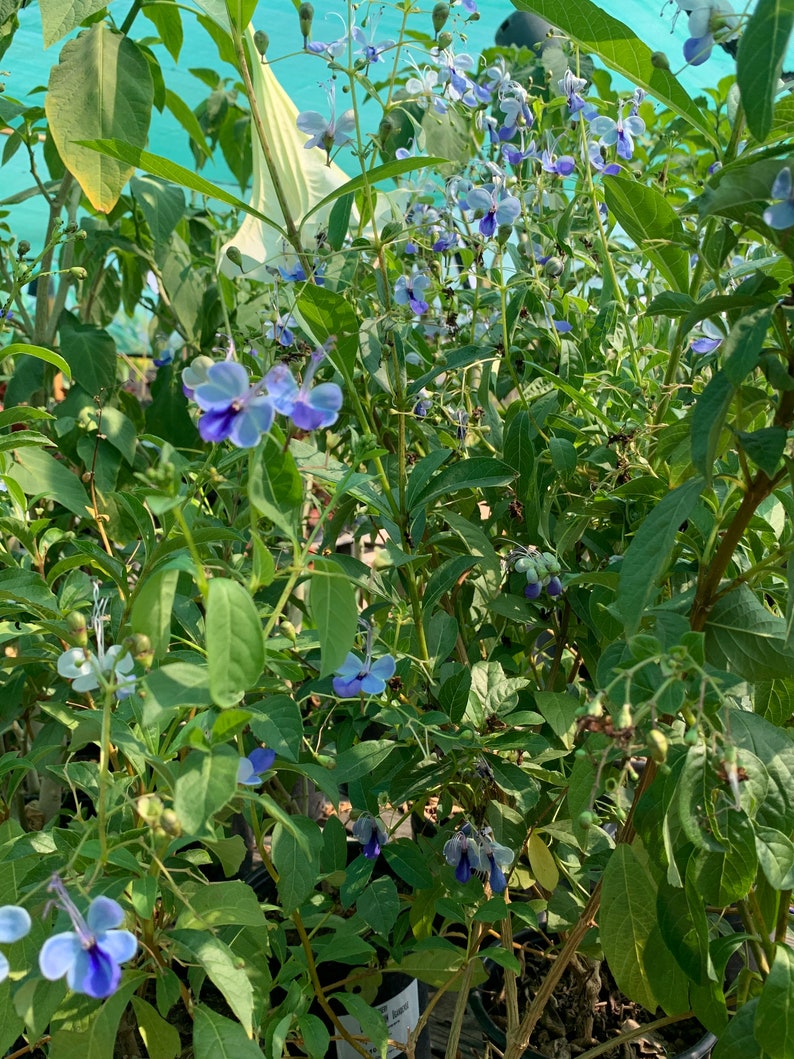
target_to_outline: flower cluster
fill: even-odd
[[[211,362],[209,366],[192,364],[183,374],[183,386],[204,413],[198,421],[199,433],[204,440],[216,443],[227,439],[239,448],[253,448],[270,429],[276,412],[290,418],[299,430],[313,430],[332,425],[336,420],[343,401],[342,389],[335,383],[325,383],[312,387],[314,375],[327,353],[327,346],[315,350],[300,386],[285,364],[276,364],[260,381],[252,382],[245,367],[236,361]]]
[[[677,0],[679,10],[688,13],[688,28],[690,36],[683,45],[683,56],[689,64],[695,66],[700,65],[708,60],[715,42],[723,43],[736,39],[739,19],[728,0]]]
[[[540,552],[536,549],[524,552],[512,553],[508,560],[514,562],[514,567],[516,571],[525,575],[527,582],[524,592],[526,598],[533,600],[539,597],[543,589],[552,598],[561,595],[563,587],[559,577],[561,566],[556,556],[550,552]]]
[[[474,829],[467,822],[444,845],[443,854],[447,863],[455,869],[455,878],[462,884],[466,884],[474,873],[487,877],[492,892],[496,894],[504,893],[507,885],[504,869],[509,868],[514,859],[514,852],[492,839],[492,828]]]
[[[65,977],[70,989],[97,999],[109,997],[117,990],[121,979],[121,965],[134,957],[139,944],[132,933],[120,927],[124,920],[123,908],[114,900],[102,895],[92,899],[85,918],[73,902],[60,878],[55,874],[47,888],[56,895],[53,902],[68,914],[74,929],[56,934],[47,939],[39,952],[38,961],[41,974],[51,982]],[[4,906],[0,911],[0,941],[10,943],[25,937],[31,929],[31,920],[27,910],[17,906]],[[0,953],[0,982],[7,977],[10,969],[6,957]]]
[[[107,615],[108,599],[99,597],[99,584],[94,584],[94,604],[90,623],[95,635],[96,649],[92,652],[85,643],[67,650],[57,659],[57,670],[60,676],[72,681],[72,689],[81,693],[92,691],[114,685],[116,697],[120,699],[132,694],[136,679],[132,672],[135,661],[125,645],[118,644],[105,649],[104,640],[104,625]],[[86,637],[83,631],[81,638]]]

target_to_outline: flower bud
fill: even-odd
[[[292,643],[295,644],[297,640],[297,632],[295,626],[290,621],[282,620],[279,625],[279,632]]]
[[[630,703],[624,703],[620,710],[615,726],[617,729],[622,731],[633,727],[633,720]]]
[[[559,277],[564,272],[564,263],[560,257],[553,256],[548,259],[543,267],[546,275],[553,278]]]
[[[243,259],[240,251],[235,245],[230,245],[225,252],[227,258],[234,264],[242,269],[243,265]]]
[[[88,642],[86,616],[78,611],[73,611],[68,614],[66,621],[70,642],[79,647],[86,647]]]
[[[178,816],[172,809],[167,809],[163,811],[160,821],[160,825],[169,837],[180,837],[182,833],[182,826]]]
[[[299,20],[300,30],[303,36],[303,46],[306,50],[308,43],[308,38],[310,34],[314,15],[314,9],[311,3],[305,2],[300,5],[299,12]]]
[[[451,33],[444,31],[438,35],[437,39],[438,45],[442,50],[447,49],[452,45],[454,39]]]
[[[537,599],[540,595],[542,588],[540,581],[535,581],[535,582],[527,584],[524,589],[524,594],[526,598],[532,600]]]
[[[255,31],[254,36],[254,44],[263,62],[268,49],[270,41],[268,34],[264,31],[260,29]]]
[[[153,659],[153,651],[150,639],[144,634],[137,633],[124,639],[124,645],[127,649],[132,657],[147,669],[151,666]]]
[[[585,810],[579,814],[578,820],[579,826],[586,830],[598,823],[598,818],[595,813],[589,810]]]
[[[82,280],[86,279],[87,275],[87,271],[85,268],[78,266],[74,266],[67,270],[68,274],[78,279]]]
[[[546,592],[551,597],[556,597],[562,594],[563,588],[561,581],[557,576],[552,576],[549,580],[546,586]]]
[[[669,742],[665,734],[658,729],[651,729],[647,737],[648,749],[651,757],[656,763],[661,764],[665,762],[667,758],[669,747]]]
[[[438,2],[434,7],[432,13],[432,21],[434,32],[436,39],[446,23],[450,14],[450,8],[448,3],[442,2]]]
[[[654,51],[651,56],[651,62],[653,67],[657,69],[670,70],[670,63],[666,54],[661,51]]]
[[[28,254],[31,249],[31,244],[26,240],[21,240],[18,244],[18,256],[21,258]]]
[[[136,803],[136,808],[139,816],[146,822],[150,824],[154,824],[160,821],[164,811],[164,807],[160,798],[155,795],[146,795],[139,797]]]

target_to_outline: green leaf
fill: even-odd
[[[426,859],[417,847],[415,843],[407,839],[396,839],[383,848],[383,854],[392,871],[414,889],[430,888],[433,884],[433,876],[428,868]]]
[[[367,924],[378,933],[387,935],[395,923],[399,914],[399,900],[396,885],[389,877],[372,880],[358,898],[356,904],[357,910]]]
[[[174,809],[185,833],[194,836],[211,834],[211,822],[214,814],[228,804],[236,793],[239,756],[230,746],[218,745],[209,752],[194,749],[185,759],[174,787]]]
[[[759,997],[754,1026],[755,1039],[771,1056],[787,1059],[794,1055],[794,953],[786,944],[777,944],[774,961]]]
[[[162,721],[167,721],[170,714],[180,707],[200,709],[211,704],[208,674],[206,666],[180,662],[169,664],[151,672],[145,679],[145,696],[143,700],[142,722],[145,726],[156,725]]]
[[[756,823],[790,834],[794,827],[794,744],[788,730],[779,728],[764,718],[747,711],[736,709],[725,709],[724,714],[732,740],[739,749],[740,755],[743,748],[751,752],[763,762],[770,781],[769,787],[762,802],[756,809]]]
[[[698,478],[689,481],[665,496],[647,516],[636,533],[624,556],[618,583],[617,606],[625,624],[627,634],[632,635],[637,631],[645,608],[656,593],[658,583],[667,565],[680,526],[691,514],[697,504],[704,482]]]
[[[341,1021],[350,1034],[362,1034],[375,1046],[375,1054],[384,1059],[387,1053],[389,1035],[386,1023],[381,1013],[370,1005],[364,997],[355,993],[334,993],[331,998],[344,1007],[348,1011],[348,1016],[341,1016]]]
[[[244,587],[237,582],[221,578],[213,578],[209,583],[206,612],[206,643],[210,693],[216,705],[226,707],[236,705],[259,678],[263,670],[265,654],[262,626],[254,602]]]
[[[688,291],[689,281],[689,255],[684,245],[685,240],[683,226],[677,214],[660,192],[650,186],[635,180],[615,176],[604,182],[604,193],[607,206],[618,222],[642,252],[656,267],[674,289],[684,293]]]
[[[771,613],[758,599],[752,589],[743,584],[716,601],[710,612],[705,628],[707,661],[712,665],[737,674],[749,682],[773,680],[779,678],[790,678],[794,676],[794,644],[787,644],[786,620]]]
[[[272,436],[267,435],[260,451],[253,455],[249,477],[249,500],[257,511],[285,533],[290,540],[296,540],[298,523],[303,499],[303,484],[292,454],[284,451]]]
[[[466,951],[446,942],[443,946],[422,949],[414,952],[403,958],[396,969],[403,973],[435,987],[446,985],[451,977],[464,966],[466,959]]]
[[[156,245],[165,243],[185,213],[185,196],[181,188],[169,182],[153,176],[144,174],[133,176],[130,181],[130,188],[143,214]]]
[[[577,466],[578,458],[576,449],[572,442],[565,438],[551,437],[548,444],[552,467],[560,477],[566,478],[575,472]]]
[[[794,843],[789,837],[778,830],[764,827],[756,822],[754,826],[757,854],[760,866],[770,885],[777,890],[789,890],[794,888]]]
[[[750,459],[770,478],[774,477],[780,465],[788,435],[785,428],[775,426],[760,429],[750,433],[738,432],[736,436],[740,446]]]
[[[27,447],[16,452],[16,462],[9,467],[5,473],[17,482],[28,497],[35,498],[43,497],[54,501],[84,520],[92,507],[87,494],[77,475],[70,471],[63,463],[56,460],[48,453],[38,449]]]
[[[151,575],[143,581],[135,596],[130,619],[133,632],[142,634],[149,637],[155,659],[159,660],[167,653],[170,642],[172,609],[179,577],[179,570],[163,570]]]
[[[535,461],[535,455],[532,440],[532,428],[528,413],[522,409],[512,417],[505,429],[503,441],[503,459],[517,474],[518,480],[515,484],[517,494],[522,500],[526,499],[532,484]]]
[[[359,323],[354,309],[342,295],[323,286],[307,284],[301,292],[297,300],[298,311],[318,342],[324,343],[333,336],[336,340],[329,352],[329,358],[340,370],[347,380],[353,380],[359,344]]]
[[[351,212],[354,201],[354,195],[350,193],[336,200],[330,212],[328,226],[328,244],[335,252],[340,250],[348,233]]]
[[[415,500],[413,510],[427,506],[438,498],[463,489],[480,489],[504,486],[510,483],[514,476],[513,470],[500,460],[487,457],[474,457],[470,459],[463,459],[443,469],[433,477]]]
[[[118,990],[98,1007],[93,1009],[78,1030],[65,1028],[56,1029],[48,1049],[52,1059],[105,1059],[113,1054],[120,1019],[132,995],[145,981],[146,976],[142,973],[126,972]]]
[[[238,880],[190,886],[183,886],[181,892],[186,898],[186,906],[178,916],[177,929],[192,929],[212,931],[218,926],[227,925],[251,926],[256,928],[265,926],[265,918],[252,888]]]
[[[175,184],[224,203],[255,217],[264,224],[275,230],[286,240],[286,233],[279,225],[246,202],[188,169],[167,159],[150,153],[135,145],[114,137],[81,140],[78,146],[126,164],[129,174],[137,167]]]
[[[640,87],[685,119],[714,145],[719,146],[713,125],[669,70],[658,68],[652,63],[652,51],[628,26],[609,15],[590,0],[571,0],[562,6],[557,0],[513,0],[514,6],[520,10],[535,12],[554,26],[559,27],[587,53],[598,55],[608,67],[622,74],[632,84]]]
[[[40,346],[19,342],[15,342],[3,347],[0,351],[2,357],[11,356],[28,355],[48,363],[64,374],[67,378],[71,379],[71,369],[67,361],[59,354]]]
[[[199,963],[215,986],[219,989],[231,1009],[248,1035],[252,1035],[253,991],[251,982],[231,948],[218,938],[205,931],[197,930],[172,930],[171,936],[177,945],[184,948]]]
[[[92,15],[101,10],[107,5],[107,0],[40,0],[39,7],[41,12],[44,48],[48,48],[84,22]]]
[[[144,1042],[150,1059],[174,1059],[181,1054],[181,1043],[179,1034],[176,1028],[165,1021],[151,1005],[138,996],[132,996],[131,1001],[139,1032]]]
[[[107,331],[88,324],[81,324],[75,317],[68,313],[63,313],[60,318],[59,325],[62,353],[69,365],[70,373],[90,397],[99,397],[104,404],[103,391],[112,391],[116,384],[117,355],[115,342]]]
[[[316,1016],[309,1014],[303,1014],[297,1020],[297,1026],[303,1037],[303,1045],[310,1059],[324,1059],[329,1054],[330,1044],[330,1037],[329,1032],[324,1023]]]
[[[760,0],[741,36],[737,57],[737,80],[747,124],[755,139],[762,142],[771,130],[774,111],[774,103],[787,46],[794,22],[794,0]]]
[[[288,915],[299,908],[314,889],[320,869],[320,860],[323,848],[322,834],[317,824],[303,817],[293,817],[292,824],[301,837],[301,841],[278,822],[273,830],[272,853],[273,861],[279,875],[278,888],[284,911]]]
[[[789,721],[794,714],[794,681],[779,680],[756,682],[754,701],[754,711],[771,722],[775,726],[782,727]]]
[[[429,615],[444,594],[450,592],[453,588],[470,569],[478,564],[478,557],[467,556],[456,556],[446,560],[433,572],[427,582],[423,596],[423,607],[425,615]]]
[[[340,667],[353,646],[357,630],[359,615],[354,588],[339,566],[331,559],[314,559],[309,588],[309,609],[319,637],[321,654],[321,677],[329,675]]]
[[[692,879],[704,901],[722,908],[745,897],[751,888],[757,871],[758,861],[752,824],[744,811],[731,808],[721,816],[721,838],[728,847],[724,853],[701,851],[695,857]]]
[[[770,1059],[767,1053],[761,1051],[754,1034],[754,1025],[759,999],[756,997],[744,1004],[731,1019],[726,1030],[720,1037],[712,1053],[712,1059],[747,1059],[751,1056],[755,1059]]]
[[[349,783],[375,771],[392,752],[396,745],[389,739],[374,740],[370,739],[345,750],[337,758],[337,770],[340,776],[344,776],[344,781]]]
[[[297,703],[287,695],[276,695],[247,706],[253,714],[250,723],[251,729],[257,739],[276,752],[278,756],[294,762],[298,760],[303,737],[303,722],[300,709]]]
[[[761,351],[772,316],[773,309],[769,307],[743,316],[732,326],[729,334],[722,346],[723,369],[726,376],[734,386],[739,386],[758,363]]]
[[[141,13],[153,23],[163,44],[175,62],[178,63],[183,41],[183,30],[180,11],[176,3],[143,5]]]
[[[143,53],[129,38],[111,30],[105,21],[94,25],[63,46],[58,64],[51,70],[45,106],[51,136],[66,167],[74,174],[94,208],[108,213],[115,205],[134,168],[132,164],[120,164],[85,147],[80,141],[110,138],[123,135],[134,148],[142,148],[147,141],[154,93],[149,64]]]
[[[657,1003],[650,986],[643,958],[648,940],[656,924],[656,887],[644,863],[633,846],[622,844],[615,848],[604,872],[599,923],[604,954],[618,987],[631,999],[652,1011],[656,1009]]]
[[[247,1036],[243,1028],[239,1023],[224,1017],[205,1005],[199,1004],[194,1009],[193,1049],[195,1059],[263,1059],[263,1054],[259,1047]]]

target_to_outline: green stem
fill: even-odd
[[[112,682],[108,682],[103,689],[102,719],[101,724],[99,772],[99,787],[97,805],[97,816],[100,851],[100,859],[103,864],[107,863],[108,857],[107,814],[107,802],[110,779],[109,765],[110,749],[110,733],[112,710],[114,695],[114,686]]]
[[[176,506],[174,510],[176,520],[179,524],[186,541],[196,569],[196,581],[203,598],[206,600],[208,592],[208,581],[205,574],[203,561],[193,538],[192,533],[187,523],[181,506]]]

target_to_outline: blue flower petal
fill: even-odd
[[[46,940],[39,953],[39,966],[42,974],[47,980],[54,981],[63,977],[73,965],[78,953],[83,951],[79,936],[72,931],[57,934]]]
[[[97,934],[120,926],[124,919],[124,912],[120,905],[114,900],[104,896],[98,896],[91,901],[86,918],[87,924],[92,933]]]
[[[229,436],[234,425],[234,421],[237,413],[227,406],[208,411],[198,420],[199,434],[203,440],[216,443],[226,440]]]
[[[335,677],[332,682],[335,695],[340,698],[350,698],[357,697],[362,689],[362,682],[356,678],[348,680],[340,677]]]
[[[272,424],[274,416],[273,407],[268,398],[261,396],[253,399],[247,403],[246,407],[235,416],[229,435],[229,440],[239,448],[254,448],[258,443],[262,434],[268,432]]]
[[[136,955],[138,948],[138,941],[134,934],[126,930],[119,929],[99,934],[97,938],[97,945],[107,956],[117,963],[121,964],[131,959]]]
[[[273,766],[276,756],[276,752],[269,748],[258,747],[252,751],[248,758],[255,772],[259,774],[266,772]]]
[[[27,935],[31,928],[31,920],[27,911],[19,906],[9,905],[0,907],[0,942],[11,943],[16,941]]]
[[[249,375],[244,366],[236,362],[230,361],[213,364],[207,371],[208,381],[197,386],[194,391],[194,399],[202,409],[207,410],[226,405],[232,401],[237,400],[246,395],[249,389]]]
[[[341,677],[352,678],[357,677],[364,667],[363,661],[354,652],[349,652],[344,661],[336,670],[336,674]]]
[[[121,967],[96,944],[87,950],[81,949],[67,975],[67,983],[73,991],[80,992],[97,999],[103,999],[113,994],[118,987],[121,977]]]
[[[393,656],[386,654],[374,662],[370,668],[370,674],[384,681],[389,680],[394,674],[396,670],[396,662]]]
[[[280,414],[291,417],[294,406],[299,394],[299,388],[292,374],[285,364],[277,364],[266,374],[264,382],[273,405]]]
[[[10,966],[6,957],[0,952],[0,984],[8,977],[10,970]]]
[[[768,226],[776,230],[784,230],[794,225],[794,201],[788,199],[786,201],[774,204],[766,209],[763,214],[763,219]]]

